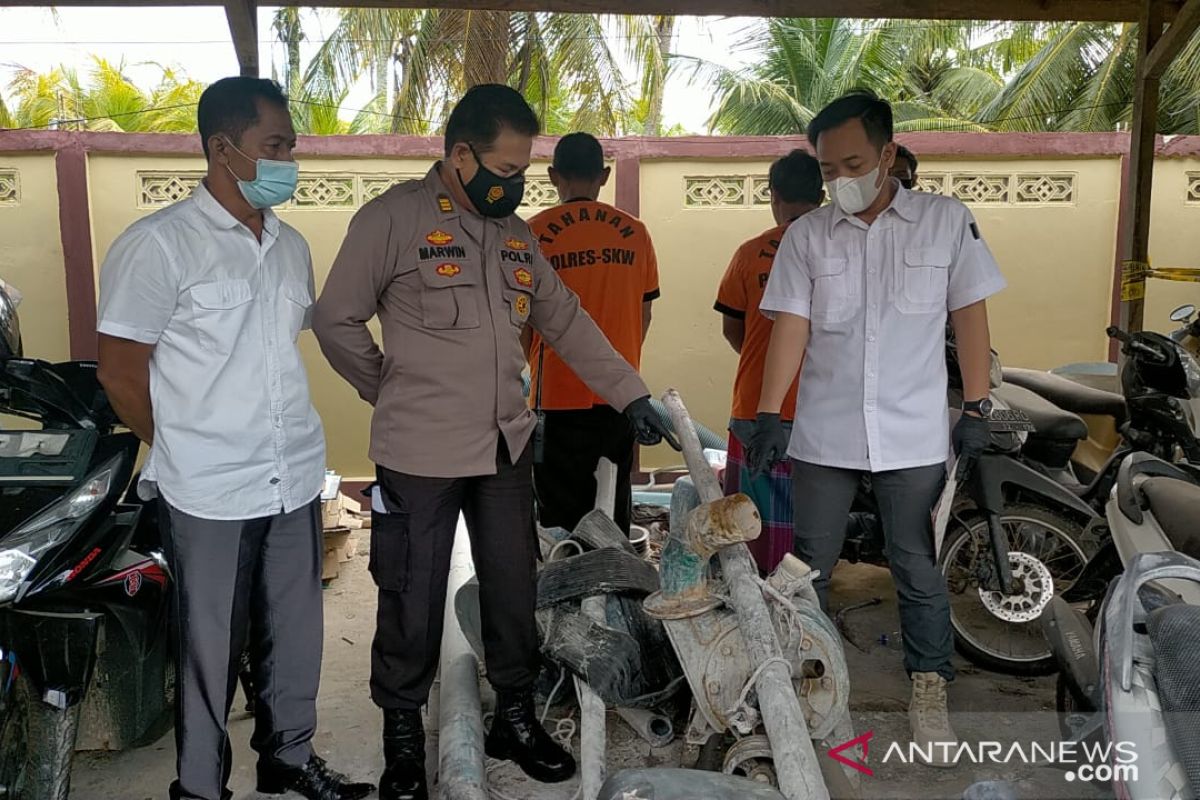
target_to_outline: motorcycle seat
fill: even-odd
[[[1148,613],[1147,630],[1155,654],[1154,681],[1169,740],[1177,762],[1182,766],[1192,787],[1200,784],[1200,728],[1194,721],[1200,711],[1200,661],[1196,657],[1196,643],[1200,633],[1200,606],[1178,603],[1159,607]]]
[[[1014,409],[1024,412],[1036,428],[1033,435],[1045,438],[1073,440],[1072,441],[1087,439],[1088,430],[1083,420],[1076,414],[1063,410],[1042,396],[1021,386],[1009,383],[1003,383],[993,392],[1004,403]]]
[[[1176,551],[1200,559],[1200,487],[1182,480],[1166,477],[1148,478],[1140,487],[1145,501],[1158,524]]]
[[[1124,398],[1118,394],[1087,386],[1048,372],[1018,368],[1004,367],[1003,372],[1003,381],[1024,388],[1035,393],[1064,410],[1072,413],[1113,417],[1118,425],[1124,422],[1127,414]]]

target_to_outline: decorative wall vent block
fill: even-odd
[[[550,208],[559,204],[559,198],[557,190],[548,178],[542,177],[526,177],[524,193],[521,205],[527,208]]]
[[[771,194],[769,180],[769,176],[750,176],[752,189],[750,195],[752,205],[760,206],[765,205],[769,206],[771,202]]]
[[[1015,185],[1014,199],[1016,203],[1070,203],[1074,201],[1075,176],[1067,174],[1017,174],[1014,179]]]
[[[202,179],[206,173],[198,171],[171,173],[171,172],[141,172],[137,172],[138,199],[137,204],[139,208],[158,208],[170,205],[189,196]]]
[[[918,173],[918,176],[915,190],[922,192],[942,195],[947,193],[947,183],[949,175],[945,173]]]
[[[14,169],[0,169],[0,206],[6,206],[17,205],[20,201],[20,194],[19,173]]]
[[[1200,204],[1200,172],[1187,172],[1187,181],[1186,202],[1191,203]]]
[[[291,204],[298,208],[354,208],[360,205],[356,191],[356,176],[352,174],[331,174],[320,173],[301,175]]]
[[[750,194],[747,185],[750,176],[742,175],[730,176],[702,176],[685,178],[685,190],[684,203],[685,207],[699,208],[714,207],[745,207]]]
[[[960,174],[953,174],[950,179],[950,192],[952,196],[966,203],[983,204],[1008,203],[1010,199],[1010,176],[1002,175]]]

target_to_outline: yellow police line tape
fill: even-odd
[[[1121,297],[1122,301],[1141,299],[1145,297],[1145,280],[1154,279],[1200,283],[1200,268],[1182,267],[1166,267],[1154,268],[1147,262],[1128,260],[1122,262],[1122,280]]]

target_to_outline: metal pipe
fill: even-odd
[[[652,747],[659,748],[664,747],[671,743],[675,737],[673,725],[670,719],[663,715],[643,709],[617,707],[616,712],[621,718]]]
[[[824,781],[806,722],[781,649],[769,611],[758,583],[758,574],[747,547],[739,542],[722,548],[719,553],[724,574],[750,660],[757,670],[755,685],[781,791],[790,800],[828,800],[830,796]],[[670,414],[693,480],[703,502],[714,502],[724,495],[716,477],[703,455],[697,433],[679,394],[670,389],[662,398]]]
[[[473,577],[475,572],[465,522],[460,515],[453,546],[446,599],[440,662],[438,742],[441,797],[447,800],[488,800],[484,747],[484,731],[478,677],[478,661],[459,624],[454,602],[459,589]]]
[[[606,779],[606,751],[607,739],[605,702],[581,679],[576,677],[575,682],[581,709],[581,790],[582,800],[596,800]],[[596,473],[597,487],[596,508],[611,518],[614,514],[617,470],[614,463],[602,457],[599,462]],[[585,616],[600,624],[605,623],[607,596],[599,595],[584,598],[581,602],[581,610]]]

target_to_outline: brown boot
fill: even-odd
[[[953,759],[958,740],[950,724],[947,706],[946,680],[936,672],[912,673],[913,692],[909,710],[912,738],[920,753],[918,757],[924,763],[930,766],[946,768],[955,766]],[[932,755],[931,759],[924,758],[926,754]]]

